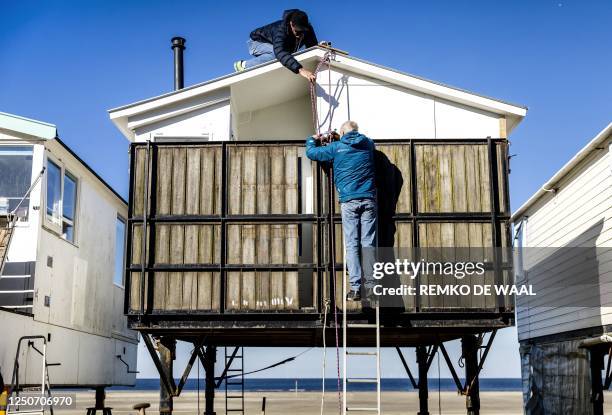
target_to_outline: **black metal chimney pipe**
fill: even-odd
[[[171,40],[172,44],[172,48],[174,52],[174,90],[179,90],[184,88],[184,78],[183,55],[183,51],[185,48],[185,44],[186,40],[181,37],[173,37]]]

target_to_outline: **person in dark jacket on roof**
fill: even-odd
[[[306,13],[298,9],[291,9],[284,12],[282,19],[253,30],[247,43],[249,51],[253,58],[246,60],[241,60],[234,63],[234,69],[238,72],[272,60],[276,58],[286,67],[293,72],[301,75],[313,83],[316,78],[312,72],[304,68],[291,54],[303,48],[307,48],[317,45],[317,37]]]
[[[322,162],[331,162],[333,166],[334,180],[339,196],[341,207],[343,232],[346,254],[346,263],[349,276],[350,290],[347,294],[347,301],[361,301],[361,287],[362,273],[365,281],[366,292],[369,297],[374,286],[372,271],[374,253],[377,243],[377,196],[375,178],[375,146],[372,140],[358,132],[358,124],[352,121],[346,121],[341,127],[339,140],[331,142],[325,146],[321,145],[320,137],[309,137],[306,142],[306,154],[309,159]]]

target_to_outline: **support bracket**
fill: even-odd
[[[495,328],[492,332],[486,345],[483,347],[484,351],[480,359],[475,375],[470,379],[466,379],[464,385],[461,384],[461,380],[458,376],[453,364],[442,342],[438,345],[441,351],[457,387],[458,392],[463,395],[467,395],[474,382],[478,377],[481,371],[487,356],[489,352],[496,334],[497,330]]]

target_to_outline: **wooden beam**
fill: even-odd
[[[499,138],[507,138],[507,121],[505,116],[499,118]]]

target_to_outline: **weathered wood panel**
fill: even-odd
[[[492,229],[490,223],[468,223],[455,222],[451,223],[419,223],[419,245],[424,249],[422,253],[428,262],[443,261],[481,261],[492,262],[493,258],[492,243]],[[423,310],[432,310],[462,308],[480,310],[491,310],[495,309],[497,302],[495,295],[485,296],[478,295],[462,296],[424,296],[420,298],[420,305]],[[495,273],[491,271],[485,271],[484,275],[466,276],[462,279],[441,275],[437,273],[421,274],[419,278],[419,284],[460,284],[470,286],[495,283]]]
[[[294,266],[299,264],[300,239],[297,224],[229,224],[227,234],[228,239],[227,254],[227,265],[253,265],[257,264]],[[228,276],[226,309],[231,310],[297,310],[303,307],[312,307],[312,301],[301,305],[299,299],[305,296],[312,299],[312,292],[301,293],[306,288],[300,285],[297,271],[274,271],[270,272],[236,271],[230,271]],[[316,232],[313,225],[302,225],[303,230],[308,227],[312,228],[311,232]],[[316,251],[315,240],[311,250]],[[310,283],[308,290],[313,290]]]
[[[299,164],[307,163],[312,169],[314,164],[298,155],[298,150],[301,146],[290,145],[284,146],[263,146],[243,146],[229,147],[228,152],[229,173],[228,180],[228,211],[230,215],[263,214],[296,214],[301,212],[298,194],[305,187],[301,181],[298,169]]]
[[[417,212],[412,212],[411,165],[410,144],[379,143],[377,165],[381,158],[386,165],[385,177],[395,188],[379,190],[380,203],[392,202],[393,206],[385,206],[383,226],[391,225],[388,242],[396,247],[412,247],[413,234],[412,223],[398,221],[394,224],[391,214],[427,213],[487,213],[491,211],[488,148],[485,144],[414,144]],[[306,186],[304,176],[315,178],[314,164],[304,158],[301,145],[231,145],[227,146],[227,215],[303,214],[304,200],[316,199],[303,193],[306,188],[316,190],[316,186]],[[162,145],[150,152],[158,165],[149,167],[149,172],[155,172],[156,187],[150,191],[157,199],[154,215],[221,215],[222,150],[220,146],[182,145]],[[226,262],[232,265],[316,263],[316,230],[314,224],[280,223],[230,223],[226,235]],[[243,271],[226,272],[226,309],[232,311],[273,310],[298,310],[313,307],[315,287],[304,271]],[[220,264],[220,225],[188,223],[157,223],[155,231],[155,264]],[[159,310],[205,311],[219,309],[220,280],[218,272],[172,272],[156,272],[152,309]],[[419,242],[424,246],[486,246],[491,244],[491,223],[419,223]],[[145,148],[135,149],[132,217],[142,217],[145,186]],[[419,304],[426,309],[450,309],[472,307],[487,309],[495,306],[495,298],[462,298],[428,299],[426,304]],[[502,212],[505,206],[506,145],[496,144],[498,204]],[[132,273],[132,289],[130,293],[130,307],[135,310],[140,307],[140,273]],[[134,226],[132,238],[132,263],[140,264],[141,230]],[[343,241],[341,224],[337,222],[334,254],[337,265],[343,263]],[[326,196],[329,191],[325,174],[322,175],[323,215],[327,212]],[[414,297],[405,297],[402,302],[406,311],[415,310]],[[336,214],[340,213],[338,196],[334,189]],[[490,273],[485,276],[485,283],[493,283],[494,275]],[[401,277],[401,284],[415,284],[411,279]],[[327,261],[328,249],[323,245],[323,262]],[[506,239],[507,229],[502,225],[502,240]],[[325,243],[327,231],[323,229]]]
[[[487,145],[464,145],[460,144],[438,145],[431,145],[417,144],[415,148],[418,204],[419,212],[432,213],[489,212],[491,208],[490,199],[490,184]]]

